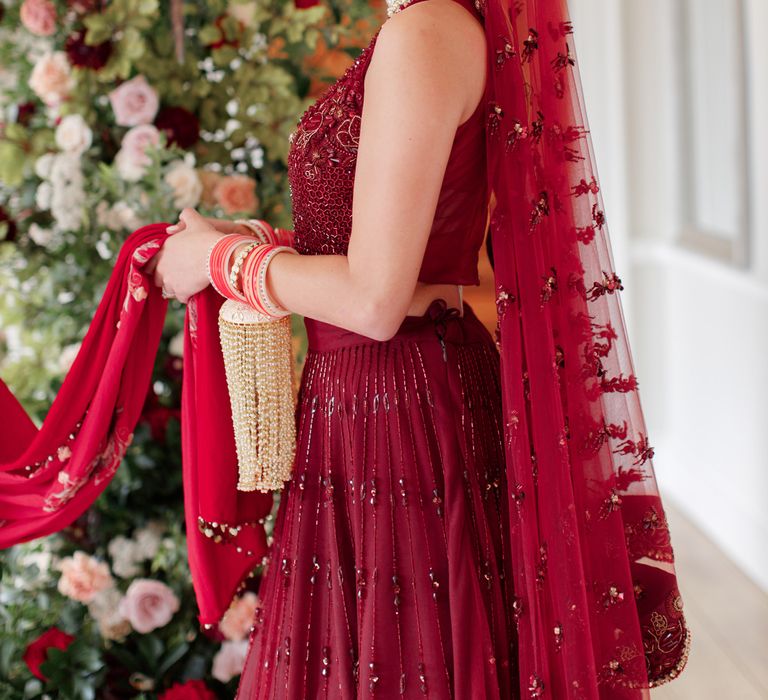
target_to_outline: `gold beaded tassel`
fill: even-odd
[[[248,304],[227,299],[222,305],[219,314],[220,338],[231,405],[235,441],[238,459],[238,490],[267,492],[280,489],[291,476],[296,446],[293,379],[294,367],[292,347],[290,315],[275,319],[261,314]]]

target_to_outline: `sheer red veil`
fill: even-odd
[[[621,283],[614,269],[575,60],[572,32],[565,0],[476,0],[484,19],[488,47],[487,132],[488,185],[493,194],[490,235],[496,290],[506,464],[511,503],[510,550],[514,582],[521,698],[635,700],[649,696],[647,689],[674,678],[686,664],[690,640],[677,583],[668,527],[652,465],[653,450],[646,431],[619,298]],[[162,225],[142,227],[127,239],[82,348],[39,432],[0,381],[0,548],[51,533],[69,524],[93,502],[112,477],[132,436],[149,384],[167,303],[142,269],[165,239]],[[203,624],[213,625],[220,618],[239,584],[267,550],[261,521],[271,508],[271,496],[236,492],[236,458],[216,318],[222,299],[210,287],[189,302],[185,327],[182,427],[186,523],[192,575]]]
[[[646,430],[619,295],[622,285],[614,268],[576,63],[572,29],[565,0],[475,0],[484,18],[488,50],[487,133],[488,184],[496,201],[490,219],[490,239],[495,278],[507,471],[512,509],[511,538],[522,697],[579,698],[648,698],[647,689],[674,678],[686,664],[690,640],[676,579],[670,535],[651,460],[653,452]]]

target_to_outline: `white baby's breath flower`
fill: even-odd
[[[251,150],[250,155],[251,165],[256,169],[261,169],[264,164],[264,151],[261,146],[257,146]]]
[[[62,118],[56,130],[55,135],[56,143],[62,151],[78,156],[82,155],[90,146],[92,142],[92,132],[82,116],[78,114],[71,114]]]
[[[109,260],[112,256],[112,252],[108,240],[103,237],[97,241],[95,246],[97,253],[101,259],[105,260]]]
[[[203,188],[195,169],[180,159],[170,164],[169,168],[164,177],[166,184],[172,189],[174,197],[174,204],[179,210],[188,207],[196,207],[200,200]]]

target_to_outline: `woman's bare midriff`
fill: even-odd
[[[445,299],[449,307],[458,308],[463,313],[459,285],[453,284],[430,284],[418,282],[408,310],[407,315],[419,316],[424,314],[433,300],[441,297]]]

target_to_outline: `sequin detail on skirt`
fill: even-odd
[[[503,558],[509,535],[503,454],[498,355],[493,339],[465,302],[463,317],[448,313],[440,299],[422,316],[408,316],[393,339],[381,343],[330,325],[305,319],[310,343],[297,403],[297,451],[293,478],[282,493],[270,559],[261,584],[262,609],[256,619],[237,697],[241,700],[265,698],[517,698],[516,643],[510,563]]]

